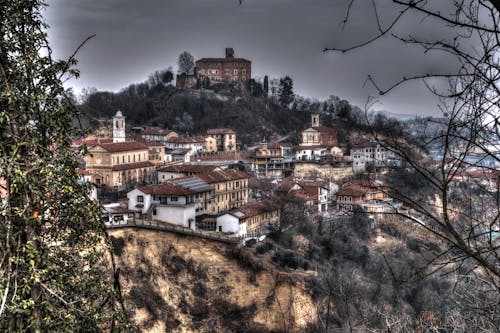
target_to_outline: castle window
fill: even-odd
[[[243,69],[242,72],[242,74],[246,74],[246,69]]]
[[[237,75],[238,74],[238,70],[236,69],[234,69],[234,75]]]

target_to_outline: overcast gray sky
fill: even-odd
[[[131,83],[144,81],[150,72],[171,66],[176,70],[176,59],[183,50],[191,52],[195,58],[224,56],[224,47],[234,47],[236,56],[251,59],[253,77],[280,77],[288,74],[294,79],[295,92],[304,96],[322,99],[334,94],[363,108],[368,96],[375,93],[373,87],[364,84],[369,73],[383,86],[389,85],[403,76],[439,70],[450,64],[449,60],[438,56],[424,57],[422,51],[416,47],[403,46],[390,38],[385,38],[367,47],[348,53],[322,52],[323,48],[348,46],[376,34],[376,28],[371,7],[363,7],[368,1],[358,1],[352,11],[353,15],[347,28],[341,30],[341,23],[347,7],[348,0],[246,0],[240,7],[237,0],[48,0],[49,6],[45,12],[46,22],[50,25],[49,38],[57,57],[66,59],[87,36],[97,35],[80,50],[78,55],[81,78],[68,83],[77,90],[92,86],[100,90],[117,91]],[[422,115],[437,114],[437,100],[420,84],[406,84],[380,99],[376,109],[385,109],[391,112]],[[402,32],[419,29],[420,33],[433,33],[432,24],[415,19],[397,27]],[[389,5],[382,7],[383,18],[387,20],[395,13]]]

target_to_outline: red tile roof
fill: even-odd
[[[241,62],[250,63],[252,62],[248,60],[243,58],[202,58],[198,60],[197,59],[196,63],[208,63],[219,62],[224,63]]]
[[[279,209],[278,207],[274,205],[271,201],[267,200],[249,204],[236,209],[233,209],[228,213],[234,216],[241,220],[245,219],[262,214],[275,211]],[[234,214],[241,211],[244,215],[240,217]]]
[[[311,127],[316,130],[322,134],[337,135],[337,131],[335,129],[325,126],[321,125],[319,126]]]
[[[188,173],[200,173],[213,171],[213,170],[218,167],[214,166],[204,165],[182,164],[173,164],[175,165],[171,165],[163,167],[158,169],[159,172],[167,172]]]
[[[165,146],[162,142],[158,141],[153,141],[142,138],[139,138],[135,140],[142,143],[145,143],[143,144],[148,145],[150,147],[163,147]]]
[[[184,137],[178,136],[180,137],[174,137],[170,139],[169,138],[169,143],[198,143],[202,142],[203,143],[205,142],[205,138],[204,136],[188,137]]]
[[[338,192],[335,194],[338,196],[346,196],[359,197],[363,196],[366,192],[359,188],[353,187],[345,187],[347,188],[343,188]]]
[[[125,142],[109,143],[103,144],[99,144],[102,148],[109,152],[113,153],[114,152],[121,152],[137,150],[148,150],[148,145],[138,141],[127,141]]]
[[[207,134],[211,135],[218,134],[235,134],[235,132],[233,129],[227,128],[219,128],[215,129],[209,129],[207,130]]]
[[[152,167],[155,165],[154,164],[148,161],[144,161],[142,162],[130,163],[126,164],[122,164],[116,165],[112,167],[112,171],[122,171],[135,169],[142,168]]]
[[[241,179],[249,178],[249,175],[244,172],[240,170],[234,169],[228,169],[224,170],[217,170],[198,174],[197,177],[209,184],[222,182]]]
[[[168,183],[153,185],[141,186],[137,188],[144,193],[148,194],[159,195],[191,195],[196,193],[189,189],[174,184]]]
[[[370,148],[377,147],[377,142],[375,142],[367,140],[361,140],[352,144],[352,148],[354,149],[359,148]]]
[[[176,133],[172,130],[166,129],[146,129],[143,133],[143,134],[148,135],[167,135],[171,133]]]

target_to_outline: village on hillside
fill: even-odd
[[[394,212],[406,208],[391,197],[387,187],[379,176],[387,172],[388,168],[403,165],[403,159],[385,146],[383,142],[363,137],[349,143],[349,147],[339,144],[337,129],[322,125],[320,112],[311,114],[311,123],[303,125],[300,145],[292,145],[283,137],[263,138],[258,145],[245,149],[238,141],[238,133],[230,128],[207,128],[204,135],[184,136],[171,129],[154,127],[135,127],[127,132],[126,115],[117,110],[113,118],[102,122],[101,126],[89,136],[72,142],[75,149],[85,145],[89,151],[80,162],[82,166],[78,171],[82,181],[91,185],[93,199],[103,202],[105,219],[109,227],[141,225],[156,225],[173,226],[208,234],[218,233],[238,239],[260,237],[279,227],[280,215],[284,209],[299,209],[313,215],[332,217],[362,209],[370,213]],[[195,89],[198,82],[204,82],[207,87],[224,82],[237,87],[245,84],[251,77],[251,61],[234,57],[234,49],[226,48],[226,58],[204,58],[197,60],[194,72],[177,75],[176,89]],[[480,175],[473,179],[496,188],[498,180],[494,175]],[[113,203],[109,198],[99,198],[97,188],[104,192],[122,193]],[[474,172],[463,172],[456,174],[457,183],[470,180]]]
[[[108,227],[143,226],[171,226],[184,231],[196,230],[198,235],[223,235],[227,238],[241,239],[258,238],[279,227],[281,213],[285,210],[299,210],[311,215],[333,218],[361,209],[369,213],[397,212],[407,208],[391,197],[390,192],[381,177],[392,167],[404,166],[404,160],[385,146],[383,141],[361,137],[341,145],[337,129],[323,125],[320,111],[310,114],[310,124],[304,124],[298,145],[289,144],[286,136],[266,138],[254,146],[247,148],[239,143],[236,131],[231,128],[207,128],[204,135],[186,136],[168,128],[148,127],[135,127],[127,131],[126,115],[117,110],[113,118],[102,120],[100,127],[87,137],[74,140],[73,147],[77,149],[85,145],[89,153],[82,158],[78,171],[82,182],[90,184],[92,197],[104,204],[104,216]],[[251,77],[251,61],[234,57],[234,50],[228,47],[225,58],[203,58],[197,61],[194,72],[177,75],[176,89],[196,89],[197,83],[204,82],[207,87],[222,83],[242,87]],[[456,174],[456,183],[472,180],[496,189],[498,183],[498,175],[473,171],[461,171]],[[103,194],[115,193],[115,197]]]

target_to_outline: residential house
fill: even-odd
[[[205,150],[205,137],[201,136],[191,137],[185,137],[177,136],[179,137],[174,137],[169,140],[166,145],[167,149],[189,149],[189,155],[191,156],[203,153]]]
[[[214,208],[215,194],[213,187],[199,178],[194,176],[187,176],[189,177],[178,178],[172,179],[170,183],[187,188],[195,192],[195,199],[196,207],[195,205],[196,216],[207,214],[215,214]]]
[[[245,172],[235,169],[228,169],[224,170],[217,170],[201,173],[196,176],[206,183],[213,187],[214,191],[213,214],[219,214],[234,208],[240,207],[248,203],[249,189],[248,185],[249,177]]]
[[[256,237],[267,233],[270,226],[279,226],[280,220],[280,209],[267,200],[254,203],[248,204],[239,208],[233,209],[226,213],[216,218],[216,231],[231,233],[241,237]]]
[[[192,153],[191,149],[187,148],[175,148],[173,149],[166,149],[165,152],[165,162],[182,162],[186,163],[190,162],[192,154]]]
[[[251,165],[251,169],[256,178],[260,178],[281,179],[291,175],[293,155],[293,148],[291,145],[274,142],[269,143],[263,142],[257,150],[255,150],[251,157],[252,164]]]
[[[219,128],[215,129],[207,129],[207,136],[216,139],[216,151],[236,151],[236,133],[233,129],[227,128]]]
[[[103,205],[103,213],[102,218],[107,226],[110,227],[115,226],[126,225],[129,223],[135,223],[136,216],[137,212],[136,210],[131,210],[126,207],[124,207],[119,203],[113,203],[109,204]]]
[[[166,145],[167,143],[171,138],[178,137],[178,134],[174,131],[167,129],[163,129],[147,128],[141,135],[142,138],[147,140],[149,141],[160,142]]]
[[[192,164],[185,163],[181,164],[174,164],[163,167],[157,169],[158,183],[163,183],[173,179],[183,177],[197,175],[201,173],[208,172],[216,170],[221,170],[221,168],[217,166],[207,165],[198,165]]]
[[[162,142],[158,141],[150,141],[145,139],[139,138],[137,141],[141,142],[148,146],[149,150],[148,149],[149,161],[155,165],[165,163],[165,146]]]
[[[215,136],[214,137],[210,136],[206,136],[205,139],[205,152],[209,153],[213,153],[217,152],[217,140]]]
[[[196,205],[196,196],[197,192],[188,188],[178,185],[170,183],[141,186],[127,193],[128,203],[129,210],[136,210],[140,213],[142,218],[154,220],[182,226],[188,228],[195,229]]]
[[[385,147],[379,142],[367,140],[361,140],[352,145],[350,154],[353,160],[352,168],[355,173],[361,173],[366,171],[370,166],[378,168],[383,167],[397,166],[401,165],[401,159],[397,157],[395,153]]]
[[[400,206],[400,204],[393,201],[389,195],[387,187],[380,180],[353,180],[343,184],[341,189],[336,194],[337,209],[341,211],[353,211],[355,207],[360,207],[370,212],[385,212],[392,211]]]
[[[276,189],[275,193],[280,199],[286,202],[298,204],[310,209],[315,212],[323,213],[328,210],[329,196],[330,191],[328,182],[323,180],[315,180],[299,179],[291,177],[287,177],[281,182]]]
[[[462,183],[468,184],[470,186],[474,188],[480,188],[487,191],[492,192],[497,192],[500,188],[500,172],[494,172],[490,170],[483,170],[477,169],[479,170],[455,171],[452,180],[452,184],[457,186]],[[448,172],[451,174],[451,171]]]

